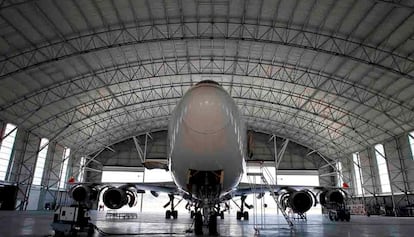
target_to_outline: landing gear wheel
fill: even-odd
[[[197,235],[203,235],[203,229],[202,231],[203,224],[203,220],[201,212],[197,212],[195,215],[194,226],[194,234]]]
[[[346,213],[345,219],[348,223],[349,222],[351,217],[350,214],[351,213]]]
[[[77,236],[77,230],[72,230],[70,231],[69,232],[69,236]]]
[[[242,213],[239,211],[237,211],[236,216],[237,220],[241,220],[242,216]]]
[[[209,231],[209,235],[213,235],[214,236],[218,235],[217,228],[217,216],[214,214],[213,214],[209,216],[209,221],[208,225]]]
[[[224,211],[221,211],[220,214],[220,219],[224,219]]]
[[[346,220],[345,219],[345,213],[342,209],[341,211],[339,211],[338,215],[339,213],[339,219],[342,221]]]
[[[332,221],[334,221],[334,217],[332,213],[333,212],[329,212],[329,219]]]
[[[92,224],[89,224],[89,228],[87,234],[88,237],[90,237],[94,235],[95,231],[95,230]]]
[[[172,211],[171,214],[173,218],[173,219],[177,219],[178,215],[178,211],[174,210],[176,211]]]
[[[166,213],[165,217],[166,219],[170,219],[171,218],[171,214],[172,214],[170,210],[167,210]]]
[[[190,218],[193,219],[195,215],[195,213],[196,212],[192,211],[190,213]]]
[[[249,213],[247,211],[243,213],[243,219],[245,220],[249,220]]]

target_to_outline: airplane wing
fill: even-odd
[[[138,195],[140,193],[144,193],[148,190],[154,197],[158,197],[160,192],[166,193],[170,196],[179,195],[184,196],[173,182],[163,182],[145,183],[141,182],[137,183],[73,183],[69,193],[73,200],[79,203],[87,203],[98,200],[102,192],[103,196],[103,201],[105,205],[111,209],[118,209],[125,205],[127,205],[131,207],[137,205]]]
[[[78,186],[79,187],[93,187],[103,191],[104,188],[111,187],[134,187],[141,193],[147,191],[160,192],[172,194],[179,194],[179,190],[175,184],[174,182],[170,181],[168,182],[130,182],[126,183],[108,182],[101,183],[97,182],[94,182],[70,183],[72,192],[74,188]]]
[[[131,183],[131,185],[134,185],[137,189],[141,190],[157,192],[161,192],[171,194],[180,194],[179,190],[175,184],[174,182],[154,182],[152,183]]]
[[[244,183],[240,183],[235,192],[234,191],[235,196],[240,196],[244,195],[255,194],[273,191],[274,193],[279,194],[283,192],[292,192],[304,190],[311,190],[316,193],[326,190],[331,189],[338,189],[338,187],[313,186],[306,186],[300,185],[302,186],[292,185],[270,185],[262,184]],[[270,191],[269,189],[270,186]]]
[[[241,196],[243,203],[246,196],[250,194],[256,194],[258,199],[268,192],[273,192],[275,193],[283,208],[289,207],[296,213],[303,213],[307,211],[312,207],[319,203],[323,206],[336,205],[340,205],[344,203],[346,197],[348,196],[347,191],[342,188],[337,187],[315,186],[305,186],[283,185],[251,184],[253,183],[240,183],[236,190],[233,192],[233,196]]]

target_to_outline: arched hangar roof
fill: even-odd
[[[240,108],[249,128],[288,138],[330,157],[338,157],[391,137],[414,129],[414,5],[413,1],[369,0],[324,1],[258,0],[180,0],[54,1],[50,0],[32,1],[17,1],[5,0],[0,2],[0,119],[12,122],[36,134],[53,139],[82,153],[90,153],[108,145],[143,132],[166,129],[169,116],[180,97],[196,82],[207,79],[218,81],[233,96]]]

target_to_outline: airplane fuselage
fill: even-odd
[[[198,199],[219,199],[236,188],[241,179],[245,165],[245,143],[246,131],[237,106],[231,96],[218,84],[210,81],[203,81],[191,88],[183,97],[175,109],[169,125],[169,164],[173,179],[177,186],[183,191]]]

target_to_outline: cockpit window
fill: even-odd
[[[195,85],[205,84],[209,84],[220,85],[218,82],[211,80],[204,80],[199,82]]]

